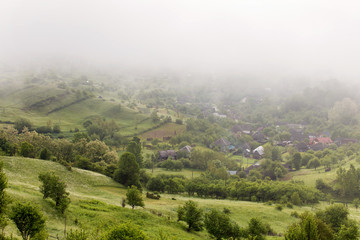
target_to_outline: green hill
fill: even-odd
[[[156,239],[160,231],[168,233],[176,239],[204,239],[209,238],[205,230],[199,233],[187,233],[182,223],[177,223],[176,214],[177,207],[190,199],[185,196],[162,194],[161,200],[153,200],[144,198],[146,207],[132,210],[128,207],[121,208],[121,199],[126,195],[126,189],[106,176],[92,172],[74,168],[70,171],[55,162],[16,157],[0,157],[0,160],[4,162],[5,172],[8,178],[9,184],[7,192],[14,201],[29,201],[40,206],[47,218],[47,227],[51,236],[62,236],[64,229],[64,219],[58,216],[53,207],[53,202],[49,200],[43,200],[39,189],[40,183],[37,177],[40,172],[53,171],[67,183],[71,201],[67,214],[67,229],[83,228],[90,232],[100,232],[115,224],[130,221],[140,226],[152,239]],[[291,209],[287,208],[280,212],[273,207],[259,203],[225,200],[191,198],[206,210],[216,208],[221,210],[225,207],[231,210],[230,217],[241,226],[245,226],[251,217],[258,217],[269,223],[274,230],[280,233],[284,231],[290,223],[297,220],[289,215],[294,210],[299,211],[310,210],[309,207]],[[14,224],[5,228],[8,234],[17,234]]]

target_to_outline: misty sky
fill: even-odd
[[[194,69],[204,71],[225,72],[230,71],[238,73],[270,74],[282,76],[291,75],[317,75],[327,77],[357,79],[360,75],[360,1],[302,0],[160,0],[0,0],[0,58],[4,62],[34,61],[53,58],[82,61],[94,64],[110,64],[150,68],[171,68],[179,70]]]

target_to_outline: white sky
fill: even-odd
[[[0,0],[0,58],[4,61],[34,61],[45,58],[81,59],[93,64],[112,64],[150,68],[171,68],[180,70],[192,69],[204,71],[227,72],[284,76],[289,75],[314,75],[347,79],[357,79],[360,75],[360,1],[306,0],[142,0]]]

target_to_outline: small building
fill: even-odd
[[[171,158],[176,159],[177,155],[177,153],[173,150],[166,150],[164,151],[159,151],[158,153],[159,157],[158,155],[158,161],[161,161],[166,160],[170,157],[173,157]]]
[[[253,154],[253,158],[256,159],[261,159],[264,154],[264,148],[261,146],[257,147],[259,148],[254,149]]]
[[[213,148],[214,147],[218,146],[219,147],[221,151],[226,152],[228,151],[229,147],[232,144],[229,141],[223,138],[221,138],[217,140],[213,143],[212,144]]]

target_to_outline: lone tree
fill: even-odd
[[[60,178],[53,173],[42,173],[40,174],[39,175],[39,179],[42,183],[41,187],[40,185],[40,190],[42,194],[43,192],[43,197],[44,199],[49,198],[53,199],[55,202],[56,207],[60,213],[64,213],[70,202],[69,195],[69,194],[66,190],[66,183],[60,180]]]
[[[203,226],[203,213],[202,211],[197,205],[194,201],[188,200],[190,201],[185,202],[184,206],[178,208],[177,212],[178,216],[178,221],[182,221],[186,222],[188,225],[187,231],[195,230],[193,231],[198,231],[202,230]]]
[[[136,185],[134,186],[140,187],[140,169],[135,157],[134,153],[126,152],[121,155],[120,160],[118,165],[118,169],[114,172],[114,180],[126,186]]]
[[[136,186],[132,185],[134,186],[129,187],[126,195],[126,201],[134,210],[135,206],[139,206],[144,207],[144,203],[142,198],[141,193]]]
[[[32,239],[33,238],[40,233],[45,230],[45,220],[42,214],[38,209],[34,207],[29,204],[25,204],[17,203],[16,205],[12,207],[12,214],[10,215],[10,219],[14,222],[20,232],[21,235],[23,239],[24,240]]]

